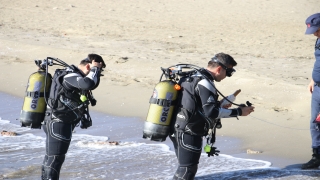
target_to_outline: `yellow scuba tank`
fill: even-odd
[[[22,127],[41,128],[41,124],[44,119],[46,107],[45,94],[46,92],[46,97],[47,97],[50,89],[52,78],[51,74],[47,73],[47,78],[45,70],[39,69],[38,71],[30,75],[28,82],[24,99],[24,101],[20,115],[20,119],[21,125]]]
[[[159,82],[155,87],[152,95],[149,102],[150,104],[148,114],[144,126],[143,134],[143,138],[148,139],[155,141],[165,141],[167,136],[169,135],[170,125],[171,120],[174,109],[175,100],[177,100],[178,90],[180,90],[180,86],[176,83],[171,80],[165,80]]]
[[[201,68],[198,66],[190,64],[179,64],[164,68],[160,67],[163,73],[160,78],[160,81],[155,87],[152,95],[149,102],[150,104],[148,114],[145,123],[144,122],[143,138],[155,141],[165,141],[171,130],[173,130],[173,126],[176,114],[176,110],[175,106],[179,106],[180,102],[180,93],[181,86],[178,84],[180,77],[189,77],[196,74]],[[164,74],[167,80],[161,81]],[[190,69],[192,70],[185,70]]]

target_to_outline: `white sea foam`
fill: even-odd
[[[61,171],[61,176],[65,179],[117,179],[121,180],[126,179],[152,179],[156,180],[171,179],[177,167],[177,160],[173,151],[166,144],[149,144],[131,141],[120,141],[118,145],[108,143],[109,138],[105,136],[96,136],[85,134],[74,133],[71,144]],[[237,158],[227,155],[221,154],[220,156],[210,157],[210,159],[204,152],[201,157],[197,174],[197,179],[201,180],[220,179],[317,179],[317,171],[283,170],[272,168],[270,162],[248,159]],[[0,130],[4,130],[18,132],[19,136],[0,136],[0,177],[7,177],[14,171],[19,171],[23,172],[22,169],[28,167],[37,167],[34,173],[29,174],[25,178],[22,174],[18,179],[35,179],[39,178],[40,168],[45,151],[45,138],[40,136],[35,135],[27,128],[22,128],[5,120],[0,120]]]
[[[120,142],[119,145],[111,145],[107,143],[108,138],[99,136],[94,136],[79,134],[73,136],[73,140],[68,155],[68,160],[66,163],[74,168],[79,169],[83,167],[82,163],[89,165],[90,171],[77,172],[80,177],[85,176],[86,173],[90,172],[90,177],[101,178],[106,175],[108,177],[116,178],[120,176],[128,178],[137,179],[151,178],[158,179],[170,179],[177,168],[177,161],[174,152],[170,150],[168,146],[164,144],[151,144],[132,142]],[[269,162],[246,159],[236,158],[226,155],[221,155],[217,157],[208,158],[206,154],[202,154],[202,155],[199,167],[198,176],[209,175],[215,173],[241,170],[267,168],[272,164]]]
[[[27,128],[21,127],[18,125],[10,123],[10,121],[8,120],[2,120],[0,116],[0,131],[4,131],[2,130],[9,131],[13,131],[17,133],[22,133],[28,131],[30,130]]]
[[[10,123],[10,121],[4,120],[0,120],[0,131],[4,131],[2,130],[16,132],[18,136],[0,136],[0,145],[1,143],[0,149],[0,153],[7,152],[12,152],[16,151],[33,149],[38,148],[43,148],[44,146],[45,139],[44,138],[39,136],[35,136],[34,134],[27,132],[31,130],[30,129],[21,127],[17,125]],[[1,158],[1,153],[0,156]]]

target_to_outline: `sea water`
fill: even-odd
[[[142,139],[143,120],[137,118],[119,117],[110,116],[102,113],[92,112],[93,126],[85,130],[76,127],[69,150],[61,170],[60,179],[86,179],[127,180],[162,180],[171,179],[177,167],[177,160],[168,140],[162,143],[154,142]],[[42,129],[31,129],[20,126],[17,120],[23,100],[6,94],[0,93],[1,102],[0,109],[0,131],[6,130],[16,132],[18,136],[0,136],[0,179],[25,179],[29,180],[40,179],[40,171],[45,151],[45,135]],[[318,170],[303,171],[296,169],[282,169],[271,166],[271,162],[257,160],[238,158],[224,154],[208,158],[204,152],[201,157],[197,174],[196,179],[200,180],[223,179],[290,179],[319,179],[320,175]],[[110,142],[117,141],[118,146]]]

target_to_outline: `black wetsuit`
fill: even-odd
[[[75,127],[80,121],[83,116],[86,109],[83,103],[80,99],[80,95],[94,89],[99,85],[100,77],[100,69],[96,67],[91,68],[89,74],[85,76],[77,67],[73,66],[73,69],[69,68],[65,69],[66,73],[61,79],[61,84],[53,82],[50,92],[50,97],[52,97],[53,91],[59,92],[59,94],[55,93],[56,99],[48,99],[48,104],[46,116],[43,127],[46,134],[46,155],[45,155],[42,167],[42,174],[41,178],[44,180],[55,180],[59,179],[60,170],[63,163],[71,141],[72,136],[72,132]]]
[[[222,109],[218,100],[218,95],[214,87],[213,78],[207,70],[202,69],[200,73],[190,77],[185,77],[181,78],[179,84],[181,84],[182,90],[177,114],[175,118],[174,129],[174,136],[170,136],[174,146],[176,155],[179,162],[179,166],[173,178],[173,179],[186,180],[193,180],[197,171],[198,165],[202,150],[202,140],[203,136],[207,135],[209,129],[212,129],[216,119],[228,117],[235,117],[241,114],[241,109]],[[205,75],[211,82],[204,78],[201,74]]]

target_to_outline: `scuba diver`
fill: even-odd
[[[229,55],[224,53],[218,53],[209,61],[206,69],[200,69],[195,75],[182,77],[179,82],[181,89],[180,99],[176,106],[177,110],[172,122],[173,130],[173,134],[169,136],[174,146],[175,151],[179,164],[173,178],[175,180],[193,180],[196,174],[200,157],[202,152],[203,136],[209,135],[209,130],[214,129],[219,120],[219,122],[221,128],[220,118],[236,117],[241,116],[246,116],[254,111],[254,107],[250,105],[246,106],[242,105],[234,109],[228,109],[230,104],[221,107],[220,102],[218,100],[218,90],[215,88],[214,81],[218,82],[222,81],[225,77],[231,77],[236,70],[232,68],[237,65],[236,61]],[[205,146],[205,150],[208,154],[208,156],[218,155],[218,151],[213,147],[207,151]]]
[[[91,90],[96,89],[99,85],[101,73],[106,66],[101,56],[96,54],[89,54],[88,57],[82,60],[78,66],[71,65],[64,69],[57,69],[53,77],[49,96],[47,99],[47,107],[43,124],[42,126],[46,135],[46,152],[42,166],[41,180],[58,180],[59,178],[60,170],[63,163],[71,141],[73,129],[80,123],[81,128],[86,129],[92,125],[92,121],[89,114],[88,107],[90,103],[93,107],[97,101],[93,98]]]

